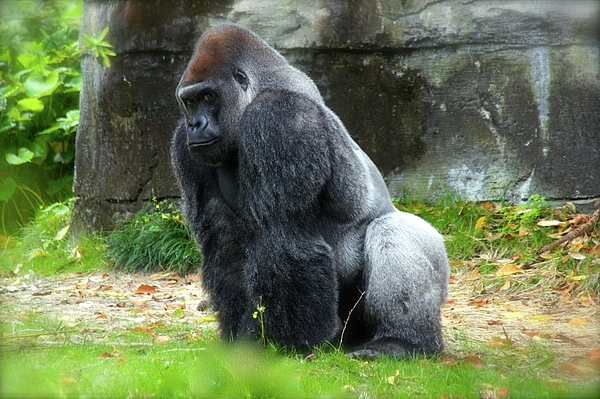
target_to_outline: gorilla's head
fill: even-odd
[[[318,101],[322,101],[315,85],[308,77],[288,64],[284,58],[259,37],[248,30],[234,25],[221,25],[206,32],[197,43],[193,56],[178,86],[176,95],[183,110],[187,127],[187,141],[189,150],[201,161],[216,167],[226,160],[228,156],[235,152],[237,145],[240,121],[246,108],[261,91],[282,89],[305,93]]]

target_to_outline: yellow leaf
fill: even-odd
[[[504,312],[502,315],[504,318],[511,319],[523,318],[524,316],[524,314],[520,312]]]
[[[486,216],[479,217],[475,224],[475,230],[477,231],[481,231],[485,225],[486,223]]]
[[[546,316],[539,315],[535,315],[530,318],[531,321],[545,322],[549,322],[551,321],[550,317]]]
[[[399,374],[399,370],[396,370],[395,375],[387,377],[387,381],[389,384],[394,385],[395,381],[395,379]]]
[[[512,263],[508,263],[498,270],[496,273],[497,276],[506,276],[515,274],[519,273],[523,273],[523,271]]]
[[[498,290],[500,291],[504,291],[510,288],[511,284],[512,283],[508,280],[506,280],[502,287]]]
[[[587,324],[587,320],[583,318],[574,318],[570,320],[569,323],[575,325],[583,325]]]

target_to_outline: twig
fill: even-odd
[[[347,326],[348,323],[353,311],[354,311],[356,307],[359,303],[364,295],[364,292],[359,289],[357,290],[361,293],[358,299],[351,309],[350,310],[346,320],[344,322],[344,326],[341,333],[339,347],[341,348],[343,341],[344,336]]]
[[[597,209],[592,215],[588,221],[570,232],[564,236],[553,242],[543,246],[536,252],[539,254],[549,251],[558,246],[564,243],[572,240],[583,235],[593,228],[600,214],[600,209]]]

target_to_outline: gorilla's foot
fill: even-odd
[[[384,337],[372,341],[358,347],[353,351],[347,354],[348,357],[366,360],[372,360],[383,356],[387,357],[406,358],[425,353],[423,349],[415,345],[397,338],[390,338]]]

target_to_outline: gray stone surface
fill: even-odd
[[[552,0],[378,0],[341,1],[337,0],[255,0],[221,1],[165,0],[85,0],[83,33],[98,34],[107,25],[117,54],[108,70],[91,57],[84,59],[84,81],[76,166],[74,224],[76,232],[112,228],[116,215],[136,210],[152,196],[171,198],[178,196],[169,168],[168,143],[179,112],[172,94],[197,38],[207,28],[227,21],[251,28],[315,80],[329,106],[339,115],[351,134],[380,167],[394,196],[417,196],[428,200],[455,193],[466,199],[522,201],[535,192],[551,200],[572,200],[591,204],[600,194],[600,2],[593,0],[556,1]]]

